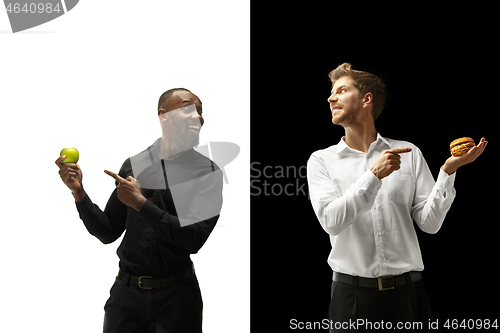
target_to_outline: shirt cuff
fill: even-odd
[[[79,212],[81,212],[82,209],[86,209],[88,211],[92,212],[94,209],[94,205],[90,198],[89,197],[87,193],[84,198],[80,201],[79,202],[75,201],[76,206]]]
[[[357,181],[359,188],[367,190],[371,193],[373,193],[379,189],[382,185],[382,181],[369,170],[366,170]]]
[[[456,170],[453,174],[449,175],[444,171],[443,171],[441,167],[440,170],[438,177],[436,181],[436,185],[446,188],[453,187],[457,171],[456,173]]]
[[[163,210],[158,207],[153,203],[149,200],[146,200],[144,204],[138,214],[140,218],[149,223],[157,223],[160,219],[162,214],[164,213]]]

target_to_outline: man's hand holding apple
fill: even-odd
[[[62,161],[67,157],[64,155],[56,159],[55,163],[59,168],[59,174],[61,178],[64,183],[71,191],[74,197],[77,202],[82,201],[86,194],[83,188],[82,182],[83,176],[82,172],[80,168],[77,164],[73,163],[67,163],[63,164]]]
[[[142,207],[146,201],[146,198],[142,195],[140,186],[138,181],[134,177],[130,176],[125,179],[113,172],[106,170],[103,171],[112,177],[120,183],[117,186],[117,191],[118,199],[128,206],[140,211]]]

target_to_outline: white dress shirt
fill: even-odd
[[[371,144],[367,153],[350,148],[342,138],[338,144],[312,153],[307,165],[307,175],[311,202],[317,217],[325,231],[329,234],[332,247],[328,262],[334,271],[351,275],[371,278],[388,275],[397,275],[410,271],[422,271],[424,268],[413,219],[421,230],[428,233],[435,233],[439,230],[456,194],[453,186],[456,173],[449,175],[441,169],[436,183],[421,152],[415,145],[408,142],[386,139],[377,132],[377,139]],[[413,151],[401,154],[401,168],[380,180],[368,169],[385,149],[410,147]]]

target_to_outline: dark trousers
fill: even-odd
[[[332,286],[330,308],[329,307],[330,332],[352,332],[361,330],[372,331],[380,331],[389,330],[411,332],[430,332],[429,323],[433,321],[433,317],[425,288],[422,280],[397,287],[395,289],[380,291],[376,288],[358,287],[333,281]]]
[[[110,291],[110,296],[105,305],[104,333],[173,333],[197,333],[202,332],[202,310],[203,304],[198,282],[195,274],[192,277],[173,287],[153,289],[141,289],[135,285],[129,284],[117,278]]]

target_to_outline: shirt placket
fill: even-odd
[[[385,252],[384,247],[384,240],[383,236],[384,232],[382,226],[382,222],[380,206],[378,194],[377,196],[371,210],[373,230],[374,232],[374,237],[376,253],[376,258],[379,264],[380,272],[381,276],[387,275],[387,268]]]
[[[155,232],[151,228],[151,233],[149,236],[149,253],[150,263],[154,276],[160,276],[159,249],[158,238]],[[165,170],[162,159],[161,164],[156,165],[156,169],[154,182],[157,186],[155,193],[156,198],[159,205],[162,205],[161,190],[165,186],[166,178],[164,174]]]
[[[379,264],[379,272],[380,276],[387,275],[387,259],[385,255],[384,244],[384,237],[383,239],[384,232],[382,224],[382,219],[381,204],[379,194],[375,198],[374,203],[371,209],[372,225],[374,234],[374,238],[376,254],[376,259]],[[366,170],[368,170],[378,156],[377,154],[372,152],[371,154],[367,154],[365,161]],[[373,156],[373,158],[369,157]]]

